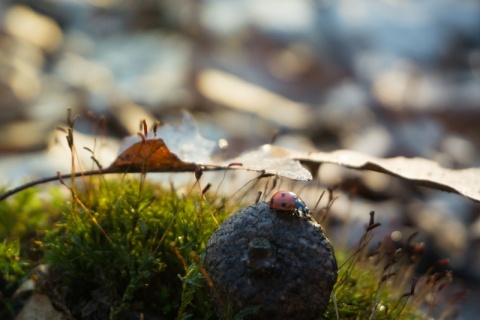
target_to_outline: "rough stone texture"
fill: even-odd
[[[299,216],[284,212],[271,210],[267,203],[260,203],[241,210],[232,215],[217,229],[208,242],[204,260],[205,266],[214,284],[214,290],[209,290],[217,310],[221,316],[234,315],[247,308],[259,306],[256,312],[245,319],[314,319],[319,317],[327,307],[332,289],[337,277],[337,266],[333,250],[320,225],[308,216]]]

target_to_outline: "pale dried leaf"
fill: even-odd
[[[245,153],[236,158],[228,160],[224,164],[224,166],[230,163],[241,163],[243,169],[262,171],[267,174],[271,174],[289,178],[294,180],[307,181],[312,179],[311,173],[300,164],[300,162],[289,157],[289,153],[284,151],[287,149],[282,149],[269,145],[264,145],[259,148]]]
[[[400,157],[384,159],[374,157],[348,150],[339,150],[332,152],[321,152],[305,153],[291,152],[289,156],[302,161],[320,163],[334,163],[345,167],[362,170],[367,170],[380,172],[406,179],[420,185],[444,191],[458,193],[476,201],[480,201],[480,168],[472,168],[457,170],[440,167],[436,162],[421,158],[410,158]],[[288,152],[287,150],[280,148],[282,152]]]

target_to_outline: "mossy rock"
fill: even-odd
[[[320,317],[328,306],[331,292],[337,278],[337,265],[333,249],[322,228],[310,215],[295,215],[289,212],[272,210],[266,202],[243,208],[231,216],[214,232],[207,244],[204,260],[205,267],[213,283],[210,293],[220,317],[230,318],[239,313],[248,314],[245,319],[314,319]]]

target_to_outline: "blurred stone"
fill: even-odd
[[[116,120],[117,124],[122,127],[126,135],[135,135],[139,132],[142,132],[140,125],[141,121],[145,120],[148,127],[148,131],[151,132],[156,119],[148,110],[148,109],[129,101],[124,101],[116,104],[111,110],[113,118]]]
[[[455,106],[457,112],[480,107],[480,82],[476,76],[466,73],[461,76],[452,73],[425,71],[418,66],[408,61],[397,61],[391,66],[386,68],[376,76],[373,82],[372,92],[377,99],[381,102],[383,106],[393,111],[398,112],[409,110],[419,112],[431,112],[446,111]]]
[[[342,148],[349,148],[352,144],[356,144],[361,141],[364,131],[370,130],[371,126],[378,126],[376,116],[369,106],[371,103],[367,90],[357,83],[346,80],[329,89],[325,95],[325,101],[322,106],[316,109],[314,117],[315,119],[313,127],[317,130],[319,129],[328,130],[339,137]]]
[[[277,126],[266,119],[262,118],[249,113],[245,113],[234,110],[222,108],[215,109],[209,112],[196,113],[195,118],[198,122],[202,133],[207,137],[213,140],[218,140],[225,137],[229,142],[229,148],[223,151],[224,156],[229,155],[228,158],[235,156],[247,149],[251,149],[259,146],[262,142],[266,143],[270,142]]]
[[[23,105],[16,96],[11,87],[6,83],[0,79],[0,123],[2,126],[6,123],[16,120],[21,119],[23,115],[24,107]]]
[[[393,128],[394,146],[396,150],[401,150],[401,153],[406,156],[413,155],[435,160],[434,157],[436,153],[436,149],[445,133],[444,129],[439,122],[431,118],[425,117],[420,117],[399,123]]]
[[[6,124],[2,125],[2,133],[0,136],[0,151],[5,153],[14,152],[34,151],[44,149],[48,144],[48,139],[49,135],[53,129],[53,126],[48,122],[41,122],[33,120],[31,121],[17,121],[10,124]]]
[[[312,142],[311,139],[303,135],[297,134],[288,134],[284,135],[281,135],[276,138],[273,143],[274,145],[289,149],[291,150],[307,152],[314,151],[318,151]]]
[[[280,36],[291,36],[308,33],[314,27],[313,23],[315,18],[312,3],[304,0],[285,0],[280,3],[274,0],[263,1],[260,3],[256,1],[246,1],[242,0],[225,2],[219,1],[206,1],[203,7],[201,19],[203,26],[211,33],[220,36],[230,36],[252,26],[266,33],[274,34]]]
[[[101,42],[97,42],[95,46],[95,52],[91,60],[106,69],[114,80],[112,92],[153,109],[174,104],[179,105],[185,96],[184,92],[189,71],[189,63],[192,56],[192,45],[181,36],[156,32],[146,32],[139,34],[127,34],[112,36]]]
[[[201,17],[201,22],[204,28],[212,35],[220,37],[228,37],[240,32],[245,29],[248,23],[248,15],[242,2],[237,1],[206,1],[204,6],[202,6]]]
[[[356,196],[353,192],[349,194],[343,192],[341,193],[336,193],[337,198],[331,208],[329,212],[330,217],[338,222],[329,229],[332,241],[339,246],[352,247],[356,246],[364,233],[369,220],[369,212],[375,211],[375,221],[383,225],[379,228],[375,229],[374,234],[377,239],[382,239],[385,237],[389,237],[392,232],[401,228],[405,222],[405,218],[402,213],[404,208],[400,205],[396,199],[392,199],[380,202],[367,200]],[[370,244],[374,246],[378,244],[374,242]]]
[[[436,251],[443,258],[449,258],[453,268],[462,268],[468,256],[468,230],[465,224],[465,220],[469,219],[470,213],[467,207],[466,199],[451,194],[436,192],[432,192],[432,195],[428,203],[412,202],[409,206],[407,213],[409,217],[418,228],[426,232],[432,239],[435,246],[432,250]]]
[[[5,16],[5,27],[8,32],[33,44],[46,51],[47,52],[52,53],[58,49],[63,39],[62,31],[54,20],[37,12],[34,11],[28,7],[19,5],[16,5],[9,8]]]
[[[34,70],[26,68],[22,68],[17,70],[10,78],[10,85],[13,91],[18,98],[23,101],[27,101],[32,99],[39,93],[41,84],[38,75]]]
[[[309,116],[310,109],[307,105],[295,102],[282,96],[233,75],[219,70],[209,69],[200,72],[197,78],[197,84],[199,92],[207,98],[215,102],[242,112],[250,112],[269,120],[290,128],[301,128],[307,126],[312,119]]]
[[[406,62],[397,62],[393,67],[379,74],[374,81],[372,90],[374,94],[383,105],[396,111],[400,111],[410,106],[409,101],[409,97],[415,89],[415,85],[417,84],[416,74],[419,72],[413,64]]]
[[[293,43],[286,48],[273,53],[270,59],[266,61],[268,67],[271,73],[279,79],[283,81],[293,81],[308,73],[311,69],[315,68],[316,58],[314,53],[311,48],[301,43]]]
[[[54,131],[50,130],[45,136],[41,136],[36,139],[47,140],[48,146],[45,150],[33,152],[26,154],[19,153],[3,154],[0,158],[0,168],[6,168],[0,171],[0,180],[5,185],[19,185],[27,179],[32,179],[40,177],[44,177],[55,176],[58,171],[62,173],[67,173],[71,171],[71,152],[68,146],[65,133],[58,131]],[[114,139],[84,134],[74,131],[74,141],[77,152],[76,156],[77,160],[76,167],[76,171],[84,170],[97,169],[96,165],[91,159],[92,153],[83,148],[86,147],[94,151],[95,158],[105,167],[111,164],[116,157],[118,151],[120,146],[120,142]],[[26,133],[22,132],[22,136]]]
[[[249,22],[265,32],[278,35],[294,37],[297,35],[307,33],[315,27],[313,23],[315,18],[312,2],[304,0],[285,0],[280,3],[274,0],[261,1],[263,2],[251,1],[245,1],[247,6],[246,8],[250,18]]]
[[[21,38],[5,34],[1,36],[2,41],[0,45],[2,49],[2,55],[0,58],[3,63],[7,63],[16,68],[27,68],[35,71],[39,71],[44,67],[45,61],[44,53],[41,48],[37,47],[36,45]]]
[[[63,320],[65,319],[64,315],[53,307],[51,302],[49,298],[45,295],[34,293],[30,298],[26,304],[15,318],[15,320]]]
[[[21,39],[5,34],[0,36],[0,50],[2,54],[0,58],[0,122],[4,122],[19,119],[24,115],[23,112],[28,109],[25,105],[32,101],[38,94],[41,88],[41,83],[40,79],[41,73],[41,69],[44,64],[44,57],[41,49],[30,43]]]
[[[474,144],[470,141],[463,137],[455,135],[448,135],[442,140],[441,147],[441,151],[443,151],[445,155],[448,159],[449,167],[459,168],[463,168],[472,167],[476,165],[475,163],[476,151]]]
[[[343,141],[343,146],[348,149],[356,151],[373,156],[379,157],[383,157],[387,155],[392,148],[394,139],[389,131],[384,127],[380,125],[373,125],[365,128],[357,135],[348,135]]]
[[[17,298],[20,296],[24,295],[25,293],[32,292],[35,290],[35,281],[32,279],[27,279],[26,281],[21,284],[15,292],[13,296],[13,298]]]
[[[81,112],[82,108],[82,94],[79,92],[70,88],[63,83],[50,76],[44,75],[41,79],[41,90],[34,100],[29,105],[25,113],[28,118],[49,124],[52,130],[60,123],[64,122],[67,116],[67,110],[71,109],[73,114],[77,114]]]
[[[88,60],[81,56],[74,53],[65,53],[54,67],[54,75],[60,80],[73,87],[85,90],[94,94],[98,93],[108,97],[113,95],[113,89],[115,85],[115,80],[110,70],[109,70],[104,66],[94,61]]]
[[[400,58],[414,61],[425,66],[433,65],[440,60],[455,37],[461,34],[467,37],[473,37],[480,26],[480,8],[475,1],[466,0],[453,2],[449,1],[443,1],[440,6],[438,1],[431,0],[419,2],[413,1],[371,1],[343,0],[337,8],[337,12],[344,40],[351,43],[350,49],[382,52],[396,59]]]
[[[478,217],[470,224],[469,229],[469,235],[472,240],[478,242],[480,242],[480,217]],[[480,267],[479,270],[479,279],[480,277]],[[480,265],[480,258],[479,260],[479,267]]]
[[[423,82],[423,86],[417,87],[418,93],[414,92],[412,101],[421,100],[417,103],[412,103],[412,109],[417,109],[435,112],[441,111],[448,112],[467,112],[470,110],[477,110],[480,106],[480,78],[467,72],[463,74],[450,73],[444,74],[437,73],[429,75]],[[423,99],[422,95],[427,96],[428,94],[428,99]],[[415,107],[417,105],[420,107]]]

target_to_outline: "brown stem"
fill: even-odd
[[[11,189],[0,195],[0,201],[1,201],[12,195],[31,187],[41,184],[62,179],[68,179],[72,178],[72,174],[68,173],[70,174],[57,175],[36,180],[30,182],[12,189]],[[90,171],[80,172],[76,172],[74,175],[75,177],[95,175],[105,173],[116,173],[103,170],[92,170]]]
[[[0,195],[0,201],[5,199],[12,195],[29,188],[40,184],[47,183],[53,181],[57,181],[61,179],[70,179],[73,177],[89,176],[93,175],[108,174],[117,174],[155,172],[194,172],[197,166],[187,166],[179,168],[174,168],[159,170],[141,170],[138,168],[130,168],[126,167],[109,167],[105,169],[95,170],[80,172],[75,172],[73,175],[69,174],[57,175],[49,177],[38,179],[17,187],[9,190]],[[211,165],[207,166],[202,166],[202,171],[210,171],[231,170],[235,168],[222,166]],[[268,176],[271,174],[265,174],[263,171],[260,177]],[[245,170],[250,171],[249,168]]]

